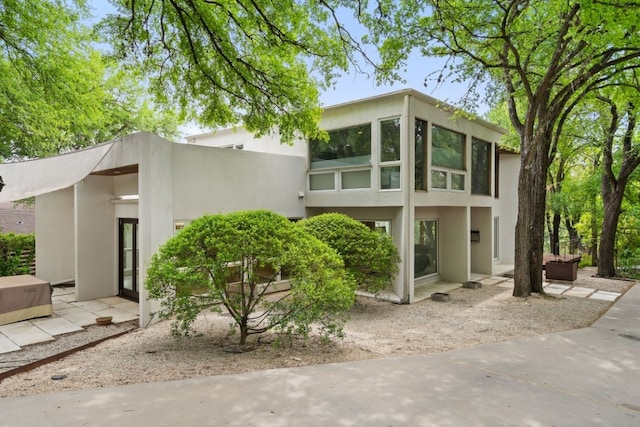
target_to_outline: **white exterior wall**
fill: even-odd
[[[227,129],[190,136],[186,138],[187,144],[192,144],[212,147],[227,148],[232,148],[242,146],[242,150],[294,156],[306,157],[308,149],[306,141],[302,140],[297,140],[291,145],[281,144],[279,134],[275,131],[270,134],[257,138],[243,128],[230,128]]]
[[[113,197],[113,181],[111,177],[90,175],[75,186],[75,222],[76,236],[75,273],[76,285],[75,289],[77,302],[112,296],[117,294],[117,231],[115,214],[113,205],[111,201]]]
[[[471,273],[492,275],[493,253],[493,229],[492,208],[474,207],[471,210],[471,229],[479,232],[479,241],[470,241],[471,259]]]
[[[174,222],[173,213],[174,200],[172,190],[173,186],[174,172],[172,155],[174,144],[164,139],[151,134],[146,134],[141,137],[138,188],[140,193],[139,206],[139,222],[138,226],[139,238],[138,242],[140,259],[139,260],[140,325],[144,326],[159,319],[152,319],[151,314],[159,309],[159,302],[154,300],[148,300],[148,293],[144,285],[147,270],[152,256],[166,240],[173,235]]]
[[[499,262],[507,264],[513,264],[515,255],[515,229],[517,220],[518,200],[518,195],[517,184],[520,167],[520,156],[517,154],[500,154],[500,161],[499,184],[499,196],[496,200],[496,208],[494,216],[499,216]]]
[[[305,159],[293,156],[286,156],[235,150],[221,149],[190,145],[174,144],[172,156],[173,160],[174,176],[171,188],[174,195],[173,212],[175,219],[192,220],[206,213],[225,213],[239,210],[262,209],[269,209],[291,218],[301,218],[305,216],[305,203],[303,191],[306,167]]]
[[[36,220],[36,276],[53,284],[73,281],[75,277],[75,252],[74,195],[73,187],[37,196],[35,204]]]

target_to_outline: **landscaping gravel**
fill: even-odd
[[[177,341],[169,333],[170,322],[164,321],[110,340],[39,368],[7,378],[0,383],[0,397],[28,395],[59,391],[237,373],[259,370],[439,352],[535,335],[546,334],[589,326],[611,306],[610,302],[579,297],[550,295],[515,298],[511,296],[512,290],[501,283],[476,289],[460,288],[450,292],[450,302],[425,301],[410,305],[397,305],[360,296],[351,312],[344,339],[326,342],[313,335],[308,341],[299,339],[277,346],[273,345],[276,337],[269,333],[259,337],[253,336],[246,351],[237,352],[238,335],[228,335],[231,318],[224,315],[202,314],[195,324],[198,335]],[[19,359],[33,359],[60,349],[54,346],[75,346],[76,337],[105,332],[107,328],[91,327],[85,331],[62,338],[53,343],[35,345],[11,355]],[[579,279],[572,285],[600,290],[623,293],[635,282],[594,278],[592,269],[580,270]],[[0,363],[5,363],[5,355],[1,355]],[[113,325],[125,329],[126,325]]]

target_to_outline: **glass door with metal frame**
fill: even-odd
[[[119,218],[119,259],[118,292],[120,296],[138,301],[139,297],[139,261],[138,238],[138,219],[132,218]]]

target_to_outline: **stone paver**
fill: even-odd
[[[569,296],[585,298],[589,297],[589,296],[595,292],[595,289],[587,288],[576,286],[574,286],[562,294],[565,296]]]
[[[597,291],[590,296],[589,295],[589,299],[592,299],[606,301],[612,301],[610,302],[616,301],[617,298],[621,295],[620,293],[605,291]]]
[[[95,300],[91,300],[89,301],[75,302],[71,304],[90,312],[96,312],[110,308],[109,305]]]
[[[502,288],[511,289],[513,289],[514,285],[514,283],[513,279],[507,279],[506,281],[499,283],[495,286]]]
[[[71,287],[55,288],[52,296],[53,316],[49,317],[28,320],[7,325],[0,326],[0,353],[6,353],[20,350],[21,346],[54,340],[54,336],[81,331],[85,327],[95,325],[97,317],[108,315],[113,317],[113,323],[119,323],[137,319],[139,312],[139,307],[137,303],[117,297],[104,298],[99,300],[80,302],[75,302],[75,289]]]
[[[571,286],[562,285],[556,284],[550,284],[546,286],[543,286],[544,291],[549,294],[561,295],[562,294],[571,288]]]
[[[83,330],[83,328],[62,317],[53,318],[42,320],[32,321],[32,324],[43,330],[43,331],[52,336],[55,336],[64,334]]]
[[[9,339],[19,346],[23,346],[54,340],[52,336],[27,321],[23,321],[6,325],[0,326],[0,332]]]
[[[97,316],[96,314],[78,307],[74,307],[74,308],[62,310],[56,313],[73,323],[80,326],[89,326],[95,324],[95,320]]]
[[[4,335],[0,334],[0,354],[5,353],[7,353],[20,350],[22,348],[16,344]]]
[[[502,278],[490,277],[481,280],[479,281],[483,284],[481,285],[492,286],[507,281],[507,278]]]

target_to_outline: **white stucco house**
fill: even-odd
[[[329,143],[298,141],[291,146],[281,145],[275,133],[257,140],[241,129],[191,136],[185,144],[174,143],[148,133],[140,133],[74,153],[29,162],[0,165],[0,173],[7,185],[0,195],[0,202],[36,195],[36,276],[55,284],[74,280],[77,301],[120,295],[140,301],[140,326],[148,325],[157,302],[147,300],[144,285],[148,263],[159,246],[190,221],[204,214],[263,208],[296,219],[327,212],[341,212],[390,233],[402,256],[400,271],[388,290],[390,300],[401,303],[413,303],[419,286],[437,280],[462,283],[476,274],[489,275],[501,264],[513,264],[519,156],[499,149],[498,143],[505,130],[481,119],[454,118],[437,100],[409,89],[325,108],[320,126],[329,132]]]

